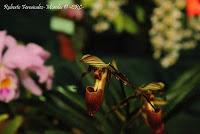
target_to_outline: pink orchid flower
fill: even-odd
[[[9,102],[19,96],[19,92],[18,85],[19,81],[21,81],[21,83],[24,87],[35,95],[39,96],[43,94],[41,89],[30,76],[29,73],[31,72],[36,73],[39,79],[39,83],[44,84],[46,84],[47,89],[51,89],[54,71],[52,66],[45,66],[44,64],[45,60],[49,59],[50,54],[42,48],[36,44],[32,43],[27,44],[26,46],[17,44],[16,40],[13,37],[6,34],[6,31],[0,31],[0,101],[7,102]],[[15,74],[17,69],[19,71],[19,75]]]

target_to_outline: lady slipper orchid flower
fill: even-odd
[[[126,98],[119,103],[119,105],[115,106],[111,109],[111,112],[118,110],[119,108],[123,108],[130,100],[135,99],[139,97],[143,102],[144,103],[142,107],[136,112],[135,116],[136,118],[139,114],[140,115],[144,118],[145,123],[151,127],[152,131],[153,134],[164,134],[164,124],[162,120],[162,113],[161,109],[155,107],[155,105],[162,105],[166,104],[166,101],[160,98],[155,97],[154,94],[157,90],[161,90],[164,88],[164,84],[161,82],[153,82],[137,88],[136,92]]]
[[[42,48],[36,44],[32,43],[27,44],[26,46],[17,44],[16,40],[11,36],[7,35],[6,36],[6,31],[0,31],[0,101],[7,102],[9,102],[19,96],[18,92],[19,94],[18,85],[19,79],[24,87],[28,90],[34,94],[38,96],[42,94],[42,90],[40,88],[30,76],[29,72],[36,73],[39,78],[39,83],[44,84],[42,83],[46,83],[46,85],[47,89],[51,89],[53,74],[53,68],[50,66],[45,66],[44,64],[45,60],[49,58],[50,54]],[[19,76],[18,76],[15,71],[19,71]]]
[[[166,133],[164,131],[164,124],[162,120],[162,110],[159,110],[155,111],[150,104],[146,102],[144,108],[144,113],[146,114],[145,119],[146,117],[145,121],[151,128],[152,129],[152,133],[155,134],[162,134]]]
[[[89,115],[94,116],[97,111],[98,111],[103,100],[104,90],[106,82],[111,77],[111,73],[117,80],[120,80],[124,85],[132,87],[132,86],[128,80],[123,74],[118,71],[115,61],[114,60],[112,64],[108,63],[109,64],[104,63],[101,59],[95,56],[89,55],[91,54],[86,54],[79,60],[82,62],[89,65],[88,70],[84,75],[88,73],[89,72],[93,71],[95,78],[96,82],[94,87],[90,87],[90,86],[86,88],[86,93],[85,97],[86,103],[88,109]]]
[[[154,93],[158,90],[162,90],[164,88],[164,84],[160,82],[153,82],[148,84],[143,87],[142,87],[139,89],[143,92],[144,100],[144,105],[142,109],[142,116],[143,116],[146,123],[148,125],[151,127],[152,131],[153,134],[164,134],[164,124],[162,120],[162,110],[154,107],[156,106],[153,105],[162,105],[166,104],[166,101],[160,98],[155,97]]]
[[[103,101],[104,95],[104,91],[107,79],[107,70],[103,69],[101,70],[96,70],[95,73],[95,79],[96,79],[94,87],[89,86],[86,88],[85,99],[88,111],[88,114],[91,116],[93,116],[98,112]]]

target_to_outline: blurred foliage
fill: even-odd
[[[68,5],[72,3],[72,0],[48,0],[48,5],[51,5],[53,8],[53,6],[58,7],[62,5]]]
[[[74,25],[73,21],[68,20],[57,17],[52,17],[51,20],[50,26],[52,30],[65,33],[70,35],[74,34]]]

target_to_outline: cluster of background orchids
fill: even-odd
[[[19,88],[20,86],[20,81],[23,86],[33,94],[38,96],[42,94],[42,90],[40,88],[36,83],[30,76],[33,72],[34,73],[38,76],[39,80],[38,82],[41,84],[46,84],[46,89],[51,89],[52,84],[52,80],[54,72],[53,67],[44,65],[44,62],[49,58],[50,54],[38,45],[34,43],[28,43],[26,46],[18,43],[17,42],[13,36],[7,35],[6,31],[0,31],[0,101],[8,103],[9,102],[14,99],[18,97],[20,92]]]
[[[93,72],[94,76],[95,82],[94,86],[87,86],[86,88],[85,99],[88,112],[89,116],[95,116],[95,114],[99,111],[101,104],[102,106],[104,96],[104,92],[106,85],[106,84],[111,78],[113,76],[122,83],[122,84],[131,88],[134,90],[133,94],[129,96],[123,100],[117,105],[112,107],[111,111],[109,112],[113,112],[120,108],[121,108],[127,105],[131,99],[138,99],[142,104],[141,108],[137,110],[137,111],[135,115],[137,116],[135,117],[142,116],[146,124],[150,126],[152,128],[152,132],[155,134],[163,134],[164,132],[164,124],[162,120],[162,111],[161,109],[156,106],[158,106],[166,104],[166,102],[164,99],[156,97],[155,96],[156,91],[161,90],[164,88],[164,84],[161,82],[154,82],[140,86],[138,87],[130,83],[126,76],[125,75],[118,71],[118,69],[115,61],[112,62],[107,64],[104,62],[99,58],[88,54],[83,56],[80,60],[81,62],[89,65],[87,72],[83,73],[83,76],[90,72]]]

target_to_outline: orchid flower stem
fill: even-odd
[[[132,126],[134,121],[135,121],[136,118],[140,116],[141,112],[142,112],[140,108],[137,108],[137,109],[130,113],[129,119],[127,121],[122,127],[121,130],[121,134],[123,131],[124,130],[128,127]]]
[[[11,104],[7,103],[4,103],[6,108],[8,111],[10,116],[14,116],[14,112],[12,108],[12,104],[10,103]]]
[[[122,82],[120,80],[120,84],[122,91],[123,94],[126,98],[126,94],[124,86]],[[130,106],[128,101],[127,103],[126,112],[128,118],[129,116],[129,114]]]
[[[155,112],[159,109],[155,107],[147,97],[143,94],[142,96],[146,99],[149,104],[151,105]]]
[[[136,94],[134,94],[130,96],[121,101],[118,105],[113,107],[110,112],[109,110],[109,114],[110,113],[119,109],[120,108],[124,108],[122,107],[126,106],[129,101],[130,100],[135,98],[139,96]]]

